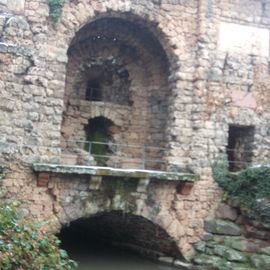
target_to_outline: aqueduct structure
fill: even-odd
[[[21,201],[23,215],[40,219],[51,220],[55,231],[71,223],[87,218],[91,227],[91,216],[107,234],[112,229],[116,236],[122,232],[130,242],[125,244],[141,246],[178,257],[188,258],[193,253],[193,245],[202,238],[204,221],[212,216],[221,198],[221,192],[212,178],[211,165],[216,155],[227,151],[232,170],[238,170],[247,164],[259,162],[269,159],[270,136],[269,125],[269,48],[270,4],[266,1],[248,0],[242,1],[174,0],[143,0],[139,1],[119,0],[90,1],[86,0],[66,1],[59,20],[55,25],[51,24],[49,7],[45,0],[0,0],[0,163],[5,167],[6,175],[3,185],[7,192],[7,196]],[[230,30],[232,26],[241,28],[241,34],[232,38]],[[135,238],[130,231],[138,232]]]

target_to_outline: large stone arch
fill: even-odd
[[[174,112],[177,106],[185,106],[185,100],[176,99],[181,93],[180,89],[184,89],[191,83],[186,83],[185,74],[181,72],[190,72],[190,63],[187,64],[188,71],[183,70],[183,63],[193,61],[195,44],[194,37],[186,32],[186,27],[182,28],[183,20],[176,20],[171,14],[166,11],[166,6],[159,1],[142,1],[136,2],[132,1],[118,2],[108,0],[101,3],[80,1],[73,1],[65,4],[63,11],[63,15],[60,19],[55,31],[50,31],[50,35],[49,39],[51,45],[55,45],[62,56],[63,48],[66,52],[74,37],[77,32],[86,25],[90,24],[95,21],[106,17],[117,18],[121,18],[127,21],[136,23],[149,30],[161,45],[167,57],[169,65],[169,89],[171,94],[168,98],[170,108],[167,114],[166,128],[164,129],[166,145],[168,149],[165,159],[170,162],[175,159],[175,154],[179,157],[184,158],[182,151],[175,152],[174,148],[186,142],[185,134],[176,140],[182,140],[176,144],[174,143],[176,139],[174,133],[173,135],[171,129],[178,125]],[[183,118],[188,119],[189,112],[183,111]],[[197,22],[194,19],[194,28]],[[193,8],[193,5],[186,4]],[[59,70],[63,71],[63,66]],[[192,89],[191,85],[187,87]]]
[[[175,246],[174,250],[171,255],[175,256],[186,255],[186,235],[187,231],[186,224],[186,220],[178,217],[186,215],[187,210],[179,208],[178,203],[174,200],[177,196],[177,183],[163,182],[152,180],[130,178],[132,179],[123,179],[116,177],[103,177],[102,180],[98,177],[93,176],[89,182],[89,175],[59,175],[53,178],[53,185],[50,190],[50,195],[55,198],[54,205],[54,212],[58,225],[58,232],[63,227],[67,226],[77,220],[87,220],[93,217],[102,215],[104,213],[120,213],[125,216],[135,216],[140,217],[142,221],[146,220],[157,227],[164,232],[168,241],[170,240]],[[143,224],[138,224],[141,229],[143,229]],[[165,253],[169,254],[169,249]]]
[[[128,93],[126,102],[112,102],[105,99],[103,106],[104,114],[109,114],[122,111],[130,123],[126,126],[122,125],[122,132],[116,136],[120,139],[115,143],[146,145],[163,148],[167,145],[166,136],[166,131],[169,121],[168,117],[169,99],[171,95],[170,71],[171,65],[167,54],[162,45],[143,20],[126,13],[121,14],[111,13],[106,14],[102,13],[93,20],[87,23],[77,31],[69,46],[65,95],[65,107],[62,130],[64,140],[84,140],[84,125],[88,114],[88,118],[93,118],[91,114],[98,115],[101,109],[97,107],[97,102],[85,102],[84,98],[88,80],[98,80],[107,87],[101,91],[110,91],[115,96],[123,87]],[[164,150],[157,150],[152,148],[147,154],[151,160],[156,159],[164,159]],[[123,85],[122,73],[126,74],[125,85]],[[115,122],[128,122],[124,119],[115,119]],[[141,153],[138,149],[136,154],[131,154],[133,158]],[[152,164],[150,166],[165,166],[165,164],[160,165]],[[115,108],[111,110],[112,103]],[[122,106],[116,108],[116,104]],[[99,112],[93,110],[98,108]]]
[[[87,25],[104,18],[119,18],[134,23],[138,24],[143,27],[148,29],[160,43],[166,53],[171,68],[175,69],[179,60],[179,56],[177,52],[179,45],[177,38],[178,33],[172,31],[172,28],[177,25],[177,22],[167,14],[165,10],[160,9],[160,5],[158,4],[151,3],[151,1],[141,1],[141,3],[124,3],[126,4],[116,3],[112,0],[108,0],[99,5],[88,3],[81,3],[77,5],[66,3],[62,13],[67,15],[60,18],[59,25],[56,29],[58,33],[63,33],[64,41],[66,46],[70,46],[77,32]]]
[[[87,218],[81,218],[63,226],[58,235],[62,243],[62,247],[72,254],[72,252],[80,250],[81,245],[83,250],[93,246],[93,242],[95,243],[95,247],[99,243],[131,250],[143,255],[155,258],[157,259],[162,256],[170,256],[176,258],[182,258],[182,254],[180,252],[176,242],[172,236],[165,230],[157,224],[142,216],[129,214],[118,211],[111,211],[109,212],[102,212]]]

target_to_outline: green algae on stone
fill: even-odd
[[[265,255],[261,255],[255,254],[256,255],[251,255],[250,258],[253,265],[261,270],[266,270],[270,269],[270,256]]]
[[[199,265],[203,265],[207,266],[208,268],[206,269],[212,269],[208,267],[211,267],[215,267],[215,269],[224,269],[224,266],[226,262],[226,260],[220,257],[216,256],[203,254],[198,254],[194,259],[195,264]],[[202,268],[205,269],[207,268]]]
[[[259,253],[263,254],[268,255],[270,256],[270,246],[264,248],[261,248],[259,251]]]
[[[47,2],[49,6],[49,15],[53,25],[53,27],[55,27],[58,21],[61,16],[63,7],[65,3],[66,0],[47,0]]]
[[[213,249],[213,253],[220,256],[225,258],[229,261],[244,262],[248,261],[247,260],[247,257],[241,252],[235,250],[222,245],[215,245]]]
[[[4,178],[4,169],[5,169],[3,165],[0,165],[0,180]]]
[[[196,250],[200,252],[205,252],[206,250],[206,243],[202,241],[198,242],[197,242],[194,247],[195,247]]]
[[[244,251],[246,250],[247,240],[244,239],[240,237],[231,237],[227,236],[229,237],[225,237],[224,242],[225,245],[232,248],[240,251]]]

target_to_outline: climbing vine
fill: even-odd
[[[230,173],[228,169],[228,164],[226,156],[221,156],[214,162],[213,167],[213,174],[214,178],[221,188],[223,188],[227,193],[230,199],[232,199],[237,202],[241,210],[248,215],[248,216],[266,224],[270,224],[270,165],[262,165],[254,167],[251,167],[238,173]]]
[[[49,10],[50,18],[54,27],[55,27],[62,13],[62,10],[66,0],[47,0],[47,2],[49,6]]]

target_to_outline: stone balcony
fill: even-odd
[[[63,174],[78,174],[100,176],[108,176],[125,178],[146,179],[152,179],[168,181],[183,181],[194,182],[198,180],[198,176],[194,174],[189,173],[158,171],[151,170],[129,169],[123,169],[107,167],[90,166],[68,165],[55,164],[37,163],[33,163],[33,170],[36,172],[49,172]]]
[[[38,163],[34,163],[32,167],[34,171],[38,174],[37,185],[40,187],[46,187],[52,175],[79,175],[90,176],[89,178],[94,186],[99,186],[102,181],[108,179],[108,178],[121,180],[126,181],[133,179],[134,180],[138,180],[138,183],[142,183],[147,184],[151,181],[162,181],[167,183],[170,182],[177,184],[178,193],[185,195],[189,194],[195,182],[199,180],[199,176],[191,173],[181,172],[177,172],[157,171],[153,170],[131,169],[125,169],[106,167],[91,166],[69,165],[58,164]]]

